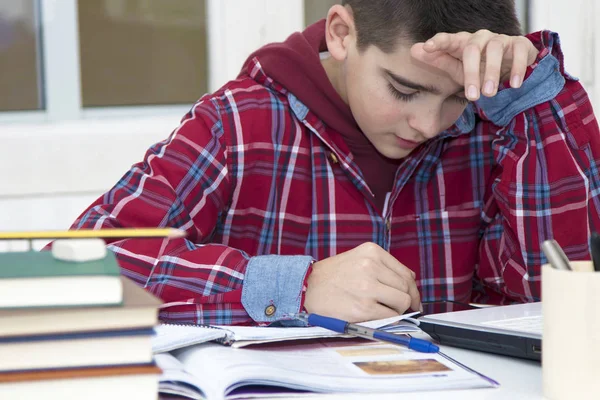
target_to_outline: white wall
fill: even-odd
[[[271,42],[284,40],[288,35],[303,28],[304,6],[304,0],[212,0],[208,5],[210,43],[209,48],[210,54],[209,61],[210,89],[216,89],[227,81],[237,76],[248,55],[262,45]]]
[[[112,186],[131,164],[140,160],[149,145],[165,138],[176,126],[187,107],[166,110],[149,108],[133,117],[117,111],[106,115],[88,112],[83,113],[83,119],[64,122],[47,122],[42,118],[27,124],[20,123],[0,124],[0,230],[57,229],[67,228],[76,216],[99,195]],[[208,0],[209,29],[210,89],[214,89],[236,76],[243,62],[249,53],[264,43],[283,40],[290,33],[301,29],[303,25],[303,0]],[[594,98],[596,111],[600,109],[600,5],[594,0],[533,0],[532,30],[547,28],[560,32],[569,71],[580,77]]]
[[[565,57],[565,64],[567,71],[578,78],[589,93],[597,115],[600,115],[600,3],[596,0],[531,0],[532,5],[531,18],[531,31],[549,29],[559,33]]]

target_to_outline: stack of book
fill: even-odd
[[[157,311],[160,301],[133,282],[122,276],[114,254],[109,252],[104,258],[95,261],[73,262],[58,260],[50,251],[0,254],[0,399],[150,399],[156,399],[160,372],[153,361],[152,346],[153,327],[157,324]]]

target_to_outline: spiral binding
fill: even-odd
[[[221,330],[225,332],[225,336],[224,337],[212,340],[210,341],[229,346],[230,346],[236,341],[234,333],[226,329],[220,327],[216,327],[211,325],[202,324],[182,323],[177,323],[171,322],[169,323],[161,323],[161,325],[166,326],[176,326],[195,327],[208,328],[210,329]]]

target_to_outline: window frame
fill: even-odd
[[[161,115],[183,115],[189,108],[190,104],[166,105],[116,106],[98,107],[82,107],[78,14],[78,0],[34,0],[38,32],[36,32],[38,38],[40,79],[41,110],[0,111],[0,124],[9,123],[31,123],[56,122],[102,118],[143,117]],[[208,12],[218,0],[206,0],[207,24],[211,21]],[[210,46],[210,38],[206,39]],[[209,60],[212,55],[208,54]]]
[[[82,106],[78,18],[77,0],[35,0],[38,19],[41,23],[38,28],[38,42],[41,46],[41,77],[43,110],[0,111],[0,126],[5,123],[33,123],[71,121],[98,118],[145,117],[160,115],[181,117],[192,104],[168,105],[113,106],[87,108]],[[237,75],[245,57],[262,44],[270,41],[283,40],[290,32],[302,29],[304,21],[304,0],[257,0],[253,3],[242,0],[205,0],[206,11],[208,74],[208,91],[212,92]]]

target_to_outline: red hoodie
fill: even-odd
[[[327,125],[338,133],[350,150],[367,184],[375,196],[374,201],[381,212],[383,208],[386,193],[391,191],[396,170],[401,161],[389,159],[380,154],[361,131],[354,118],[350,107],[344,102],[331,83],[320,61],[320,52],[328,51],[325,36],[325,19],[310,26],[303,32],[294,33],[285,42],[268,44],[251,54],[242,68],[242,75],[247,74],[248,65],[254,57],[258,58],[265,73],[292,93]]]

